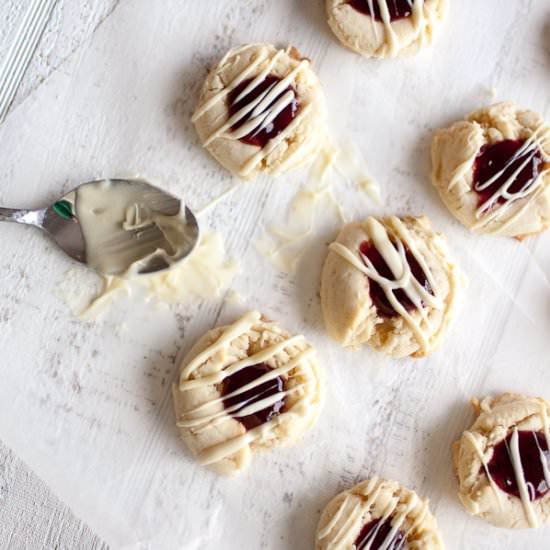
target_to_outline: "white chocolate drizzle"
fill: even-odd
[[[268,128],[278,115],[297,99],[295,92],[287,89],[295,80],[299,72],[311,64],[307,59],[303,59],[283,78],[269,87],[257,97],[251,100],[210,134],[203,144],[207,148],[215,139],[222,138],[233,140],[239,140],[250,134],[255,135]],[[235,99],[235,103],[243,100],[263,82],[273,69],[283,52],[281,49],[270,58],[264,47],[256,58],[226,86],[202,105],[198,107],[191,120],[195,122],[219,102],[223,100],[237,87],[248,78],[254,78]],[[247,176],[291,134],[307,115],[311,109],[311,104],[299,104],[297,113],[290,123],[277,135],[272,138],[241,167],[240,175]],[[230,55],[236,55],[249,46],[245,46],[240,50],[231,50]],[[249,117],[240,127],[232,129],[235,125]],[[291,163],[292,155],[284,161],[285,166]],[[227,57],[219,64],[223,65]],[[280,172],[284,167],[279,167]]]
[[[311,406],[314,399],[309,397],[308,386],[315,384],[315,380],[308,375],[307,369],[300,369],[298,376],[306,381],[296,384],[287,384],[296,375],[291,372],[305,364],[315,351],[306,344],[302,335],[286,338],[242,359],[232,362],[225,352],[234,340],[244,335],[261,321],[260,312],[252,311],[227,328],[214,343],[203,351],[182,369],[177,390],[181,392],[212,386],[222,383],[224,379],[247,367],[265,362],[292,347],[300,346],[304,348],[282,365],[267,372],[256,379],[226,395],[212,398],[179,415],[177,426],[198,433],[215,428],[218,423],[254,414],[271,406],[293,394],[301,394],[301,398],[291,407],[263,424],[229,440],[222,441],[201,451],[197,458],[200,464],[206,465],[223,460],[259,438],[271,438],[276,427],[290,420],[294,414],[300,414],[300,410]],[[284,377],[286,384],[284,390],[262,398],[257,395],[247,400],[246,398],[229,407],[224,406],[224,400],[236,397],[279,377]],[[194,378],[197,369],[205,364],[210,374]]]
[[[492,490],[497,500],[500,509],[504,508],[503,507],[502,496],[500,490],[498,486],[490,474],[488,467],[488,463],[485,458],[483,451],[479,445],[473,433],[469,431],[465,431],[464,436],[470,443],[474,449],[481,463]]]
[[[540,415],[542,419],[543,425],[543,430],[545,437],[547,448],[550,452],[550,430],[548,417],[546,411],[546,406],[542,403],[540,403]],[[539,455],[543,468],[544,475],[546,483],[550,490],[550,470],[549,466],[548,461],[544,459],[544,454],[539,445],[537,439],[537,446],[539,450]]]
[[[378,38],[378,23],[374,15],[374,2],[378,3],[381,21],[383,25],[388,48],[388,55],[392,57],[396,56],[402,46],[398,36],[394,31],[388,6],[388,0],[367,0],[369,9],[372,27],[376,38]],[[424,0],[408,0],[411,10],[411,18],[414,26],[415,36],[420,37],[423,45],[425,38],[424,30],[427,25],[427,20],[425,12]]]
[[[541,125],[533,133],[505,164],[503,168],[486,181],[475,183],[474,188],[476,192],[484,191],[511,169],[518,160],[523,159],[519,165],[493,194],[489,199],[478,207],[476,211],[476,218],[480,221],[474,225],[472,229],[477,229],[487,225],[492,221],[501,219],[513,203],[519,200],[530,196],[532,201],[539,194],[543,186],[543,177],[549,170],[542,170],[534,181],[530,180],[523,188],[513,193],[511,188],[519,174],[534,160],[537,154],[549,140],[548,130]],[[528,201],[520,211],[506,221],[499,229],[504,228],[521,214],[530,201]],[[499,199],[504,199],[504,203],[498,204]]]
[[[519,447],[519,439],[517,427],[514,426],[510,440],[510,445],[505,442],[509,457],[513,468],[516,481],[526,519],[531,527],[536,527],[539,525],[531,503],[531,498],[534,494],[531,495],[524,474]]]
[[[366,487],[359,493],[347,493],[331,520],[318,534],[318,540],[327,539],[326,550],[342,550],[350,548],[349,534],[353,534],[357,537],[363,526],[373,521],[378,520],[377,524],[372,529],[358,550],[370,550],[381,528],[385,522],[391,519],[391,528],[379,547],[379,550],[400,550],[404,548],[410,535],[422,524],[428,512],[428,503],[419,499],[414,492],[408,491],[405,497],[393,494],[380,517],[372,517],[373,505],[379,497],[385,481],[375,477],[368,481]],[[395,540],[399,530],[404,537],[400,543]],[[357,500],[349,512],[347,511],[353,497]],[[345,513],[346,517],[337,530],[336,527]],[[402,529],[407,519],[410,523],[407,529]]]
[[[550,142],[550,130],[541,123],[534,131],[519,150],[515,153],[501,170],[488,180],[484,182],[477,182],[474,186],[474,191],[479,192],[484,190],[505,174],[519,158],[525,156],[525,160],[503,183],[490,198],[476,209],[475,216],[478,221],[471,226],[474,231],[484,229],[488,232],[497,234],[503,231],[512,223],[517,220],[538,196],[545,191],[544,176],[550,172],[550,168],[541,171],[535,181],[531,181],[525,188],[516,192],[509,192],[516,178],[520,173],[534,158],[539,150],[544,154],[544,149]],[[479,154],[479,149],[474,146],[475,150],[471,156],[454,170],[453,176],[448,186],[449,191],[460,183],[469,174],[473,172],[475,162]],[[520,199],[527,199],[523,205],[507,218],[506,215],[512,206]],[[498,223],[493,229],[487,230],[488,226],[493,223]],[[506,199],[504,203],[498,204],[500,198]]]
[[[389,221],[395,233],[396,241],[394,246],[385,226],[374,218],[370,217],[365,220],[364,224],[369,240],[376,248],[394,276],[393,280],[382,276],[368,258],[360,253],[350,251],[348,248],[337,242],[332,243],[329,248],[341,256],[369,278],[379,284],[390,304],[397,314],[405,320],[413,332],[420,348],[425,352],[429,347],[431,329],[428,308],[443,309],[443,304],[437,295],[437,286],[434,278],[425,260],[419,251],[404,224],[396,217],[391,217]],[[410,251],[422,269],[433,293],[429,292],[413,275],[406,256],[406,247]],[[409,313],[395,296],[395,290],[403,290],[418,312],[420,319],[414,314]],[[422,323],[428,325],[428,331],[424,330]]]
[[[535,494],[535,489],[525,478],[519,446],[519,436],[517,426],[513,426],[509,444],[505,441],[507,451],[514,474],[526,521],[531,528],[535,528],[540,525],[532,504]],[[489,461],[487,461],[484,453],[473,433],[469,431],[465,431],[464,436],[470,443],[478,456],[492,490],[496,497],[501,510],[503,506],[502,497],[502,491],[492,477],[488,465]],[[540,447],[536,433],[532,433],[539,451],[539,456],[546,484],[550,490],[550,470],[547,458],[544,451]],[[540,405],[540,417],[542,421],[543,427],[548,449],[550,452],[550,444],[549,423],[546,406],[542,403]]]

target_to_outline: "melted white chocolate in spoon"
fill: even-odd
[[[111,275],[133,274],[157,270],[147,268],[152,265],[168,267],[190,252],[196,238],[196,232],[191,230],[185,215],[185,208],[179,200],[140,180],[110,180],[106,179],[80,186],[75,192],[75,210],[84,238],[87,264],[102,274]]]

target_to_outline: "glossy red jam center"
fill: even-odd
[[[545,479],[543,465],[544,460],[550,469],[550,454],[544,434],[539,432],[527,431],[518,431],[518,443],[524,477],[531,500],[539,499],[548,492],[549,488]],[[510,454],[512,433],[495,446],[493,455],[487,467],[491,476],[497,485],[505,492],[520,498],[519,490]]]
[[[517,193],[529,189],[537,179],[543,168],[543,159],[540,149],[533,150],[529,148],[514,159],[514,157],[525,143],[525,140],[504,140],[494,144],[482,146],[474,164],[474,190],[479,194],[479,206],[487,202],[514,174],[525,162],[526,164],[514,178],[508,190],[509,193]],[[503,171],[501,175],[485,189],[477,189],[500,172]],[[504,197],[500,197],[495,204],[502,204],[507,201]]]
[[[380,316],[389,318],[397,316],[398,314],[389,301],[381,286],[376,282],[369,278],[369,291],[371,299],[377,310]],[[364,241],[360,246],[360,253],[364,256],[369,259],[379,275],[392,281],[395,279],[389,267],[380,253],[377,248],[368,241]],[[407,262],[414,277],[429,293],[434,294],[423,270],[413,254],[406,247],[405,252]],[[412,311],[416,308],[403,289],[397,289],[392,291],[399,302],[407,311]]]
[[[228,377],[224,380],[222,390],[223,403],[226,410],[236,406],[236,408],[228,413],[237,419],[248,431],[270,420],[281,412],[285,403],[284,399],[279,400],[269,407],[245,416],[239,416],[239,411],[262,400],[284,391],[284,380],[280,377],[269,380],[231,397],[226,396],[253,382],[268,372],[273,369],[264,363],[260,363],[239,370]]]
[[[406,18],[411,16],[413,7],[414,0],[384,0],[387,5],[390,18],[390,21]],[[379,0],[372,0],[372,3],[368,0],[349,0],[349,4],[356,10],[364,14],[372,17],[378,21],[382,21],[381,11],[379,5]]]
[[[281,112],[270,122],[260,130],[262,119],[259,120],[258,126],[247,135],[239,140],[242,142],[254,146],[263,147],[267,144],[269,140],[275,137],[285,129],[295,117],[299,106],[295,90],[290,85],[274,98],[262,113],[263,115],[267,116],[269,112],[269,108],[274,104],[285,94],[290,90],[294,95],[294,100],[280,111]],[[274,75],[268,75],[265,79],[256,86],[252,91],[242,98],[236,101],[239,96],[253,79],[247,79],[241,83],[229,93],[228,100],[229,115],[232,116],[240,110],[262,95],[269,89],[282,80]],[[235,130],[239,129],[242,125],[250,119],[253,110],[252,110],[235,124],[231,129]]]
[[[365,550],[367,547],[370,550],[377,550],[383,547],[387,550],[403,550],[406,541],[403,533],[399,530],[393,535],[392,539],[386,542],[386,540],[392,529],[391,521],[391,517],[383,521],[379,519],[374,520],[364,526],[354,543],[356,550]]]

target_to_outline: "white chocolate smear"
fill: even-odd
[[[269,226],[264,234],[255,244],[257,250],[281,271],[289,273],[295,273],[298,265],[312,240],[317,234],[321,220],[325,222],[332,215],[336,226],[347,222],[347,215],[340,203],[335,199],[334,192],[338,184],[352,183],[371,200],[380,203],[380,187],[369,174],[364,160],[357,148],[347,144],[342,146],[327,145],[320,152],[310,169],[306,185],[294,195],[289,204],[286,224]]]
[[[192,254],[169,269],[160,272],[125,278],[109,276],[102,278],[102,288],[83,305],[81,289],[78,293],[72,289],[80,280],[74,281],[75,270],[69,271],[69,281],[62,282],[58,290],[61,297],[81,320],[94,320],[110,306],[114,300],[122,294],[131,295],[137,290],[145,291],[147,297],[170,303],[184,302],[193,297],[207,299],[220,298],[225,290],[227,290],[238,270],[238,265],[227,258],[222,237],[218,233],[202,232],[200,240]]]

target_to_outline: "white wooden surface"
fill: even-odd
[[[550,116],[550,8],[546,2],[523,0],[453,2],[450,18],[432,50],[414,59],[384,62],[362,60],[340,48],[326,28],[321,0],[94,0],[58,0],[52,19],[5,122],[0,127],[0,205],[41,205],[75,184],[102,175],[141,173],[199,206],[226,188],[232,180],[200,149],[189,121],[207,67],[233,45],[259,40],[295,45],[312,58],[325,87],[334,127],[358,144],[383,187],[384,207],[374,208],[346,186],[337,192],[355,217],[378,211],[429,214],[437,228],[448,233],[451,246],[471,280],[464,307],[442,351],[425,361],[390,361],[368,351],[355,354],[341,351],[324,336],[318,297],[319,272],[326,244],[338,228],[330,215],[309,247],[296,277],[279,273],[255,252],[252,242],[262,234],[261,221],[275,222],[284,212],[290,196],[308,174],[304,170],[275,184],[265,179],[244,187],[210,214],[206,224],[224,233],[230,254],[241,262],[242,272],[233,286],[246,298],[242,305],[194,301],[164,309],[135,300],[121,300],[101,322],[84,324],[75,319],[53,291],[71,264],[38,232],[3,224],[0,269],[0,339],[2,379],[0,386],[0,436],[51,488],[113,548],[190,549],[231,548],[310,549],[319,510],[336,491],[374,473],[396,478],[430,498],[449,549],[546,548],[547,531],[515,533],[491,528],[463,513],[457,500],[448,447],[472,419],[466,403],[470,396],[512,389],[550,396],[548,361],[550,242],[548,234],[524,244],[471,236],[450,219],[428,184],[430,131],[491,100],[490,90]],[[247,473],[237,479],[220,479],[195,465],[176,438],[169,385],[175,371],[175,357],[206,329],[241,312],[246,307],[258,307],[293,330],[306,333],[319,348],[327,379],[327,403],[317,428],[297,447],[259,457]],[[99,546],[37,482],[22,483],[17,475],[20,498],[6,491],[0,518],[20,527],[0,529],[0,548],[8,547],[15,531],[23,549],[55,538],[60,521],[67,521],[75,535],[58,543],[80,548]],[[5,0],[0,5],[0,55],[4,56],[25,3]],[[32,498],[45,498],[49,528],[33,514]],[[27,471],[2,449],[2,460],[18,471]],[[129,326],[126,332],[116,330],[123,321]]]
[[[0,548],[8,550],[33,550],[37,549],[58,550],[104,550],[108,548],[84,523],[75,517],[67,506],[60,502],[46,485],[4,445],[0,443]]]

